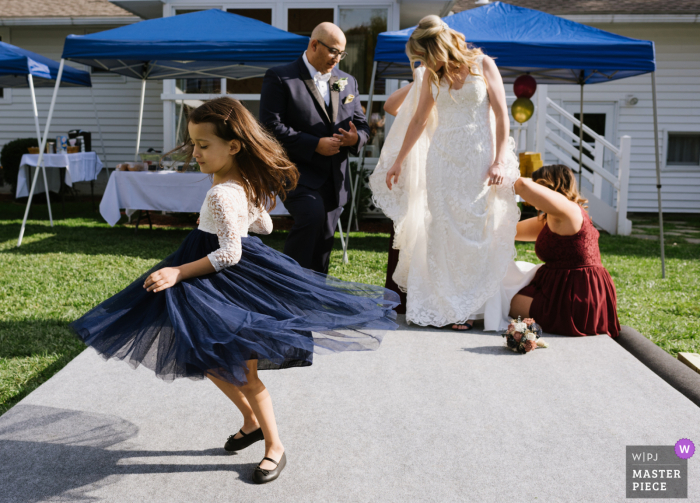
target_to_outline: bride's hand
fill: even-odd
[[[386,178],[386,183],[389,190],[392,190],[392,185],[398,182],[402,170],[401,163],[395,163],[392,167],[388,172]]]
[[[495,185],[502,185],[504,178],[502,174],[502,171],[500,167],[500,163],[495,163],[491,165],[488,171],[488,186]]]

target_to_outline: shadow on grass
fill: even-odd
[[[601,255],[643,258],[660,258],[660,246],[658,241],[646,240],[624,236],[613,236],[601,234],[599,241]],[[680,240],[670,239],[667,236],[666,241],[665,252],[666,258],[675,259],[697,259],[700,252],[700,245],[694,245]],[[674,247],[673,243],[677,243]]]
[[[146,225],[135,232],[133,227],[117,226],[113,228],[102,226],[91,226],[78,223],[71,225],[58,224],[51,228],[47,221],[45,225],[30,224],[26,227],[22,246],[18,248],[13,245],[0,252],[9,254],[28,255],[52,253],[96,255],[117,255],[148,259],[162,258],[175,251],[191,230],[179,228],[159,228],[149,229]],[[363,251],[388,252],[389,241],[386,235],[360,233],[351,234],[350,249]],[[22,223],[4,223],[0,222],[0,241],[8,241],[12,244],[17,241]],[[288,231],[275,231],[269,236],[259,236],[265,244],[279,251],[283,250]],[[336,237],[334,249],[342,249],[340,239]],[[32,236],[42,236],[34,241]]]
[[[85,346],[69,327],[69,321],[50,319],[35,319],[4,321],[0,321],[0,358],[18,358],[54,354],[73,353],[78,354]]]
[[[148,259],[162,258],[175,251],[190,231],[189,229],[140,229],[136,234],[133,228],[119,227],[112,228],[81,226],[69,226],[57,225],[52,228],[47,226],[28,225],[25,229],[24,240],[21,247],[12,246],[0,253],[27,255],[51,253],[97,255],[117,255]],[[0,225],[0,240],[15,242],[19,235],[21,224],[13,224]],[[33,236],[42,236],[34,241]]]

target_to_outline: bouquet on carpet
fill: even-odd
[[[523,354],[532,351],[538,347],[548,348],[548,344],[541,338],[542,330],[540,326],[531,318],[527,318],[522,321],[519,316],[517,320],[512,320],[505,333],[501,334],[506,338],[505,344],[509,348],[516,352]]]

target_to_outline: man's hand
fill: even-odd
[[[358,135],[357,130],[352,121],[350,121],[350,132],[346,131],[339,127],[340,134],[334,134],[333,137],[341,141],[341,147],[350,147],[356,145],[359,139]]]
[[[325,137],[320,139],[317,146],[315,151],[320,154],[324,156],[331,156],[339,153],[341,145],[341,141],[334,137]]]

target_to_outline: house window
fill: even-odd
[[[675,133],[669,132],[666,164],[669,166],[696,166],[700,165],[700,133]]]
[[[288,11],[288,21],[287,32],[310,37],[312,32],[315,27],[323,22],[334,22],[334,9],[300,8],[290,8]]]
[[[360,93],[365,94],[369,93],[377,37],[379,33],[387,31],[388,10],[384,8],[339,8],[339,24],[347,39],[346,51],[348,55],[339,65],[340,69],[352,75],[357,79]],[[375,94],[384,94],[384,83],[383,78],[381,82],[375,83]]]
[[[5,97],[4,94],[4,89],[2,88],[0,88],[0,99],[4,98]],[[2,37],[0,35],[0,41],[2,41]]]
[[[227,9],[227,12],[250,18],[272,25],[272,9],[244,9],[246,8],[237,9]]]

